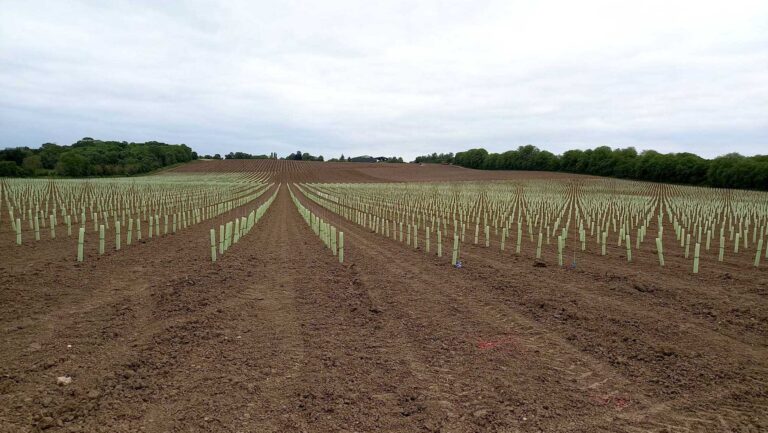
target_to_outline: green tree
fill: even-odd
[[[62,154],[57,165],[56,170],[57,173],[64,176],[75,176],[73,177],[85,176],[89,174],[87,158],[75,152],[70,151]]]
[[[0,161],[0,177],[14,177],[23,176],[24,174],[23,170],[13,161]]]
[[[467,151],[463,152],[458,152],[455,156],[455,163],[464,167],[479,169],[483,167],[485,159],[488,155],[488,153],[485,149],[479,148],[481,149],[471,149]]]
[[[31,155],[23,159],[22,167],[28,172],[34,174],[38,170],[43,168],[40,155]]]

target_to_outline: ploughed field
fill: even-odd
[[[541,172],[487,172],[440,165],[328,163],[254,160],[195,162],[155,176],[90,180],[0,180],[0,432],[334,431],[755,432],[768,430],[768,193],[673,186]]]

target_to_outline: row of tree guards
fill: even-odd
[[[255,209],[249,212],[247,216],[243,216],[219,225],[219,237],[217,242],[216,235],[216,229],[210,228],[210,244],[211,262],[217,262],[217,247],[218,249],[218,255],[223,255],[231,246],[235,244],[244,236],[249,233],[254,226],[267,211],[277,195],[282,185],[278,185],[273,194],[263,203]]]
[[[566,256],[571,254],[606,256],[617,247],[628,263],[636,259],[638,254],[651,253],[660,266],[665,266],[665,255],[672,254],[690,261],[691,272],[699,273],[702,258],[740,265],[759,267],[768,256],[768,193],[668,185],[605,179],[571,179],[567,180],[533,180],[508,182],[405,183],[369,184],[297,184],[305,196],[319,205],[378,234],[418,249],[421,244],[426,252],[442,257],[444,240],[452,241],[451,262],[455,265],[459,259],[462,244],[469,243],[513,251],[519,256],[525,248],[530,248],[536,259],[542,259],[542,250],[553,244],[559,266],[576,266],[575,260],[566,264]]]
[[[0,181],[0,204],[6,209],[0,215],[7,215],[16,245],[22,246],[26,237],[37,242],[64,236],[71,238],[74,232],[77,237],[77,261],[84,261],[88,231],[97,234],[98,254],[105,254],[107,240],[115,239],[111,245],[116,251],[135,242],[171,234],[223,214],[254,200],[268,190],[271,185],[263,182],[268,178],[265,173],[243,175],[167,175],[142,178],[80,180],[8,179]]]
[[[304,206],[295,195],[289,185],[289,190],[292,200],[296,207],[299,213],[317,236],[322,240],[325,246],[330,249],[334,256],[337,256],[340,263],[344,263],[344,233],[340,231],[328,222],[317,216]]]

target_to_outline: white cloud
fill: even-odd
[[[691,151],[710,156],[729,151],[768,154],[768,3],[757,1],[685,1],[633,2],[598,1],[394,2],[327,1],[323,2],[104,2],[0,2],[0,146],[35,145],[49,140],[67,144],[85,135],[135,141],[152,139],[187,143],[205,154],[231,150],[287,153],[299,149],[327,155],[367,153],[412,156],[433,151],[456,151],[479,145],[498,151],[529,143],[557,152],[570,148],[604,145]]]

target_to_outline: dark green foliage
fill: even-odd
[[[360,156],[348,158],[348,162],[364,162],[369,163],[382,162],[399,163],[403,162],[402,157],[387,157],[383,156],[375,157],[368,155],[364,155]]]
[[[57,164],[56,169],[57,173],[64,176],[87,176],[89,173],[89,164],[87,159],[83,155],[73,152],[67,152],[62,155]]]
[[[456,153],[452,162],[463,167],[491,170],[520,170],[557,171],[649,181],[731,188],[768,190],[768,156],[764,155],[745,157],[738,154],[729,154],[710,160],[705,159],[690,153],[675,153],[663,154],[653,151],[645,151],[639,154],[634,148],[614,149],[604,146],[586,150],[569,150],[558,156],[530,145],[499,154],[495,153],[490,154],[484,149],[474,149]],[[436,162],[439,158],[436,154],[416,158],[416,162]]]
[[[242,152],[231,152],[224,157],[227,159],[272,159],[272,155],[254,155]]]
[[[16,165],[21,166],[23,162],[24,158],[33,155],[33,151],[28,147],[17,147],[15,148],[7,148],[1,151],[0,152],[0,160],[5,161],[10,161],[15,163]]]
[[[66,149],[66,147],[59,146],[53,143],[46,143],[41,146],[39,153],[43,168],[51,170],[55,168],[58,161],[61,155]]]
[[[760,155],[752,157],[745,157],[738,154],[729,154],[717,158],[711,161],[707,169],[707,178],[712,186],[758,189],[768,190],[768,155]]]
[[[492,169],[501,169],[501,167],[497,160],[497,156],[494,156],[493,161],[490,161],[488,152],[484,149],[480,148],[481,149],[471,149],[467,151],[457,153],[454,158],[454,163],[461,166],[470,168],[481,169],[487,168],[488,166],[492,166]],[[489,161],[485,162],[487,158]]]
[[[284,158],[285,160],[310,161],[325,161],[322,155],[318,156],[314,156],[308,153],[302,153],[300,150],[295,153],[290,154]]]
[[[0,177],[15,177],[22,176],[25,174],[23,169],[14,162],[12,161],[0,161]]]
[[[342,154],[339,159],[333,158],[327,161],[330,162],[355,162],[374,163],[378,162],[395,163],[404,163],[402,157],[393,156],[391,157],[387,157],[383,156],[375,157],[369,155],[365,155],[354,157],[346,157]]]
[[[70,146],[61,146],[51,143],[45,143],[38,149],[31,149],[27,147],[11,148],[0,150],[0,162],[4,162],[4,168],[0,176],[22,176],[54,174],[64,176],[94,176],[127,175],[144,173],[177,163],[187,162],[197,158],[197,154],[184,144],[173,145],[152,141],[145,143],[135,143],[95,140],[87,136]],[[7,162],[14,163],[16,170],[11,169]]]
[[[454,162],[454,157],[453,153],[448,153],[444,154],[432,153],[431,155],[427,155],[415,157],[414,163],[435,163],[450,164]]]
[[[369,155],[361,155],[363,156],[359,156],[348,158],[349,163],[350,162],[366,162],[368,163],[377,162],[376,158]]]

